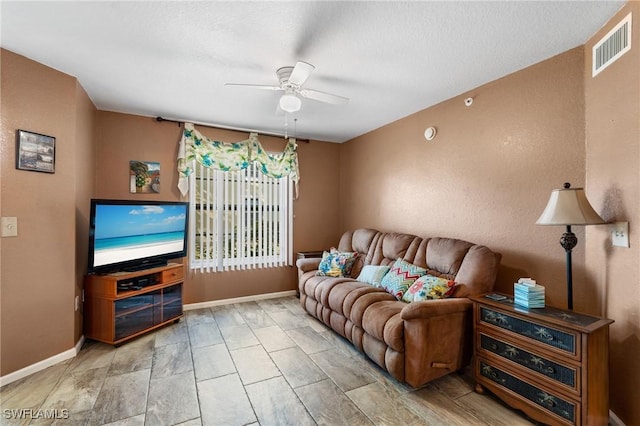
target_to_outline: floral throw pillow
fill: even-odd
[[[381,286],[389,293],[395,296],[398,300],[402,300],[403,295],[407,290],[416,280],[427,272],[426,269],[409,263],[399,258],[394,263],[388,273],[382,278]]]
[[[358,254],[357,252],[341,252],[334,248],[331,248],[330,252],[324,251],[322,259],[319,266],[316,275],[322,276],[339,277],[348,277]]]
[[[390,269],[390,266],[378,265],[365,265],[362,269],[356,280],[367,283],[375,287],[381,287],[381,282],[383,277],[387,274]]]
[[[456,285],[455,282],[447,279],[430,275],[427,274],[416,280],[403,295],[402,300],[406,302],[423,301],[423,300],[440,299],[450,297],[454,293]]]

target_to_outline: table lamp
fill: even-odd
[[[571,188],[570,183],[565,183],[563,189],[554,189],[551,194],[545,209],[536,222],[539,225],[562,225],[566,226],[566,232],[561,236],[560,243],[566,253],[567,300],[568,309],[573,310],[572,279],[572,258],[571,260],[572,249],[576,246],[578,241],[576,236],[571,230],[571,225],[584,225],[603,224],[605,222],[594,210],[587,199],[583,188]]]

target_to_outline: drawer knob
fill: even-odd
[[[554,374],[556,373],[554,368],[553,367],[549,367],[548,366],[547,371],[550,374]]]
[[[498,350],[498,345],[494,343],[493,342],[490,346],[491,350],[495,351]]]

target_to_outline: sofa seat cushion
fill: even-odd
[[[330,289],[337,284],[347,281],[354,281],[353,279],[342,277],[332,277],[315,275],[315,272],[312,272],[303,274],[303,278],[306,278],[306,274],[314,274],[308,278],[300,287],[300,292],[312,298],[326,306],[326,298],[322,298],[328,295]]]
[[[394,296],[381,289],[369,287],[374,290],[379,290],[366,293],[361,295],[350,303],[345,309],[345,313],[351,321],[354,324],[360,328],[363,328],[363,318],[366,311],[372,304],[383,301],[388,301],[392,302],[396,301]]]
[[[397,301],[388,301],[380,301],[372,304],[365,310],[362,321],[362,327],[365,332],[378,340],[383,342],[397,352],[404,352],[404,322],[400,314],[402,310],[407,304]]]
[[[328,292],[326,302],[325,304],[323,300],[324,305],[329,307],[332,310],[344,316],[346,316],[343,308],[345,300],[349,294],[355,291],[358,294],[363,294],[362,292],[374,291],[379,290],[370,286],[367,284],[354,280],[349,281],[343,281],[336,285],[332,285]]]
[[[365,283],[358,281],[351,281],[347,282],[343,282],[332,287],[328,299],[328,306],[334,311],[339,313],[347,318],[349,318],[352,305],[357,299],[366,294],[373,293],[385,293],[383,289],[373,287]]]

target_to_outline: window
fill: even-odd
[[[204,167],[198,162],[194,161],[193,170],[189,183],[190,210],[190,265],[192,269],[199,269],[203,271],[220,271],[293,265],[292,254],[293,185],[287,177],[277,179],[269,177],[260,172],[261,164],[253,162],[245,169],[238,171],[222,171]]]

